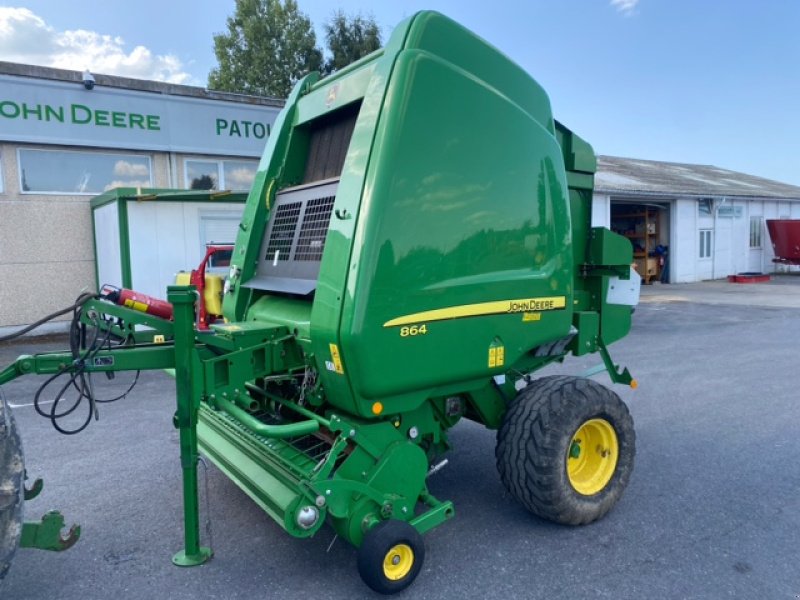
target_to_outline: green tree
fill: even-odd
[[[316,45],[316,37],[311,23],[307,16],[299,11],[296,0],[236,0],[235,14],[227,19],[228,32],[214,36],[214,49],[219,65],[209,73],[208,85],[210,89],[286,98],[296,81],[309,72],[322,69],[322,52]]]
[[[382,44],[380,28],[372,16],[363,16],[359,14],[349,17],[340,10],[335,12],[331,18],[324,26],[326,43],[331,55],[325,62],[323,69],[323,74],[329,74],[380,48]]]

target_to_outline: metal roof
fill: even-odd
[[[249,104],[283,107],[285,103],[284,99],[218,91],[192,86],[94,73],[92,73],[96,81],[97,85],[101,86],[146,92],[199,98]],[[83,84],[83,72],[55,68],[0,61],[0,75],[4,75],[72,82]]]
[[[738,196],[754,198],[777,198],[791,200],[800,200],[800,187],[776,181],[708,165],[702,165],[645,160],[598,155],[597,172],[595,178],[595,190],[599,192],[629,195],[638,195],[721,197]]]

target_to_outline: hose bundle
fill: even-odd
[[[112,335],[110,326],[102,327],[103,323],[99,315],[95,312],[87,313],[92,326],[87,326],[83,319],[83,307],[88,300],[98,298],[96,294],[82,293],[73,305],[49,315],[17,332],[0,338],[1,342],[19,337],[48,321],[72,311],[72,318],[69,331],[69,345],[73,360],[47,379],[38,389],[34,398],[34,408],[38,414],[50,420],[54,428],[62,434],[71,435],[83,431],[89,424],[93,416],[96,420],[98,416],[97,404],[117,401],[127,396],[138,382],[139,370],[135,375],[133,381],[123,393],[111,398],[101,399],[96,396],[91,374],[86,369],[101,350],[112,348]],[[77,427],[71,428],[62,424],[65,418],[74,413],[85,401],[89,402],[86,417]],[[49,410],[42,407],[48,402],[42,399],[44,391],[54,382],[63,376],[67,376],[66,382],[61,385],[51,403]],[[72,387],[78,395],[70,401],[64,396]],[[112,378],[114,373],[108,372],[107,377]],[[123,339],[120,343],[124,344],[129,340]]]

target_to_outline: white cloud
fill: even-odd
[[[249,189],[253,183],[256,169],[243,167],[230,170],[225,172],[225,184],[228,189],[241,190]]]
[[[611,0],[610,4],[614,7],[621,13],[627,16],[633,14],[634,11],[640,0]]]
[[[183,70],[181,61],[175,55],[155,55],[145,46],[137,46],[128,53],[123,38],[80,29],[59,31],[48,25],[42,18],[25,8],[0,7],[0,56],[4,61],[15,62],[82,71],[86,69],[98,73],[179,83],[186,83],[191,76]]]
[[[115,163],[113,170],[114,175],[121,176],[127,176],[129,177],[134,176],[145,177],[149,176],[149,169],[147,164],[135,164],[124,160],[120,160]]]

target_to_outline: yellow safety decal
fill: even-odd
[[[266,207],[269,210],[271,207],[271,200],[272,192],[276,179],[271,179],[266,191],[265,195],[265,199]]]
[[[157,344],[161,344],[165,343],[165,336],[162,334],[155,334],[153,338],[153,343]]]
[[[124,306],[128,307],[141,312],[147,312],[147,304],[129,299],[124,300]]]
[[[546,311],[564,309],[566,304],[566,297],[562,296],[550,297],[528,298],[507,300],[456,306],[420,312],[399,317],[386,322],[383,327],[400,326],[423,322],[439,321],[469,317]]]
[[[338,374],[343,374],[344,372],[343,366],[340,355],[338,347],[336,344],[330,343],[329,346],[331,354],[332,361],[334,368],[333,370]]]
[[[541,320],[541,313],[537,312],[523,312],[522,322],[532,322]]]
[[[491,368],[500,367],[504,365],[504,346],[493,346],[489,348],[488,359],[488,367]]]

